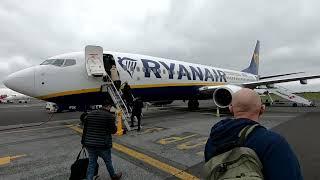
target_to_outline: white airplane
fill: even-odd
[[[27,95],[21,94],[19,93],[6,88],[1,88],[0,91],[0,102],[3,103],[12,103],[16,102],[23,103],[23,102],[25,103],[29,102],[31,97],[25,96]]]
[[[232,94],[244,87],[253,89],[263,86],[272,86],[277,83],[296,81],[304,82],[308,79],[320,78],[320,75],[273,79],[288,74],[283,74],[264,77],[259,77],[258,71],[259,67],[259,51],[260,45],[258,40],[256,45],[249,67],[241,71],[237,71],[192,63],[143,55],[104,51],[98,46],[87,46],[85,52],[76,52],[63,54],[52,57],[40,64],[14,73],[10,75],[4,80],[4,84],[9,88],[32,97],[56,103],[59,108],[71,106],[85,107],[89,105],[101,104],[105,99],[105,93],[102,93],[100,89],[103,84],[102,76],[106,75],[112,64],[115,64],[119,73],[122,82],[127,82],[131,86],[133,95],[140,98],[144,101],[179,100],[188,100],[188,107],[191,109],[199,107],[198,100],[207,99],[213,99],[214,104],[222,108],[226,107],[231,103]]]
[[[4,100],[8,102],[6,103],[15,103],[13,102],[18,103],[28,103],[30,101],[30,97],[27,96],[22,94],[13,94],[15,95],[11,95],[5,98]]]

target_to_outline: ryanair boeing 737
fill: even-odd
[[[104,83],[102,78],[110,69],[113,63],[116,67],[119,73],[121,82],[127,82],[131,86],[133,95],[140,98],[145,101],[189,100],[188,104],[189,108],[197,108],[198,104],[198,100],[209,99],[213,99],[214,104],[220,107],[227,107],[231,101],[232,94],[244,87],[254,89],[261,86],[271,86],[277,83],[296,81],[304,82],[308,79],[319,78],[320,75],[310,76],[303,76],[291,78],[281,78],[275,79],[259,78],[259,40],[256,45],[249,67],[241,71],[237,71],[192,63],[161,58],[143,55],[104,51],[98,46],[88,46],[84,52],[77,52],[58,55],[47,59],[39,65],[28,68],[14,73],[10,75],[4,80],[4,84],[9,88],[20,93],[57,104],[61,108],[68,106],[73,106],[84,107],[90,105],[101,104],[105,99],[105,94],[101,91],[101,87]],[[275,75],[274,77],[279,77],[285,75]]]

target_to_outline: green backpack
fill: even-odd
[[[247,126],[240,131],[239,136],[239,141],[238,141],[227,148],[223,149],[230,149],[226,151],[222,151],[222,153],[215,156],[210,159],[204,166],[204,171],[205,179],[210,180],[264,180],[262,170],[263,167],[262,164],[254,150],[246,147],[242,147],[246,139],[246,138],[255,127],[259,126],[259,123],[251,126]]]

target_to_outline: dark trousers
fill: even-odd
[[[138,129],[140,129],[141,123],[141,114],[132,114],[131,119],[131,126],[134,126],[134,117],[137,117],[138,121]]]
[[[118,80],[113,82],[117,90],[119,90],[121,86],[121,82],[122,81]]]

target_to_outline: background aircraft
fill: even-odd
[[[1,94],[0,97],[0,103],[4,103],[6,101],[4,99],[8,96],[5,94]]]
[[[1,88],[0,91],[0,102],[3,103],[25,103],[29,102],[31,97],[19,93],[11,90],[7,88]]]
[[[116,65],[118,71],[122,82],[128,82],[132,89],[133,95],[140,98],[144,101],[151,101],[188,100],[188,107],[193,110],[199,106],[198,100],[207,99],[213,99],[214,104],[222,108],[227,107],[231,101],[232,94],[244,87],[255,89],[256,88],[274,88],[274,84],[284,82],[299,81],[303,83],[308,79],[320,78],[320,75],[307,76],[305,75],[287,78],[283,77],[287,74],[273,75],[259,79],[259,52],[260,44],[258,40],[248,68],[241,71],[237,71],[192,63],[167,59],[143,55],[104,51],[98,46],[88,46],[84,52],[76,52],[59,55],[48,59],[39,65],[19,71],[10,75],[4,80],[4,84],[9,88],[24,94],[44,100],[57,103],[58,107],[62,109],[69,106],[76,106],[82,109],[89,105],[101,104],[106,98],[106,93],[101,92],[101,86],[106,83],[102,81],[102,76],[106,75],[112,65]]]

